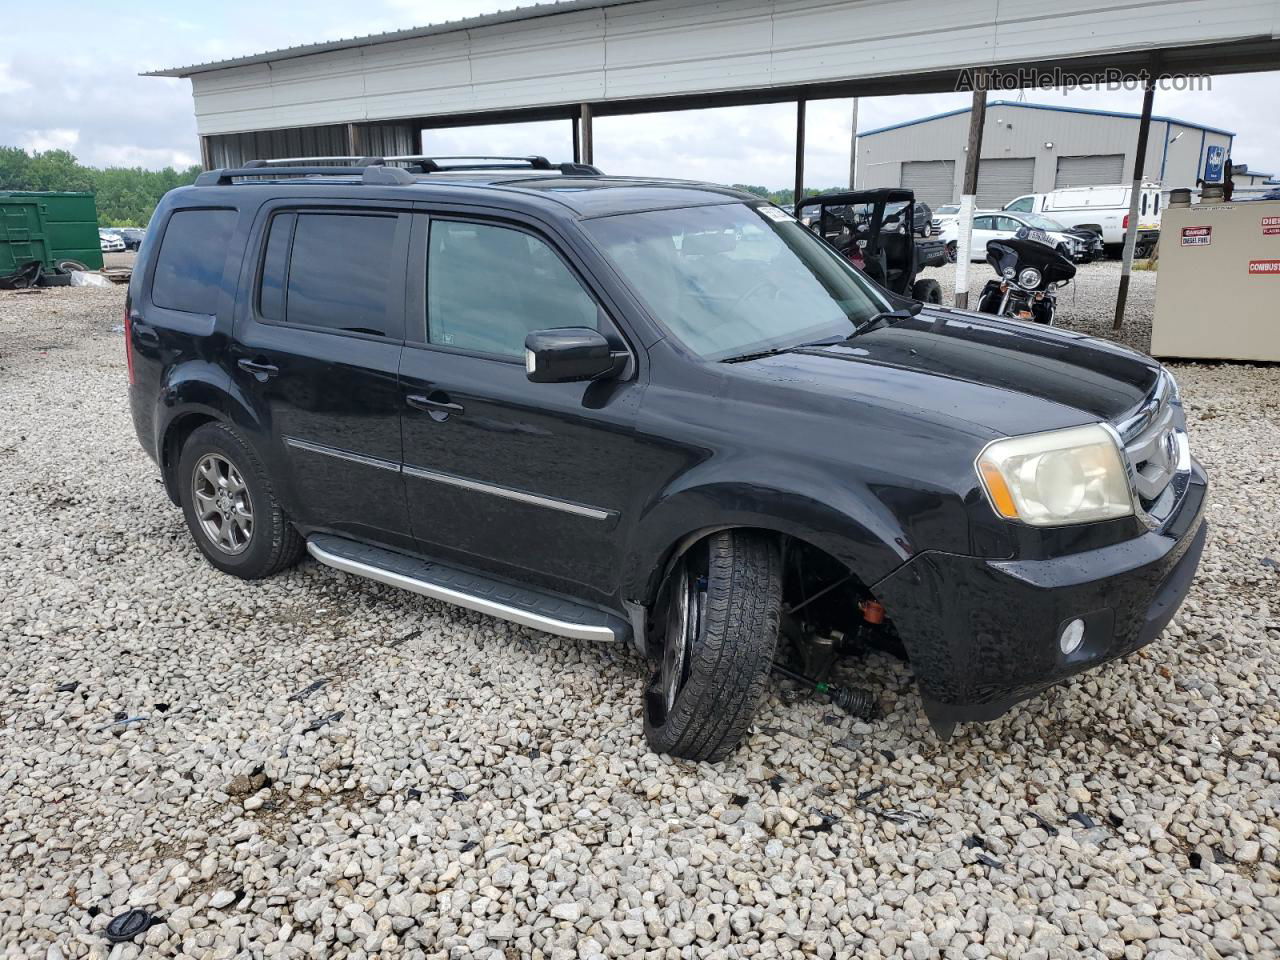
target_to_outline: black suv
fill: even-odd
[[[703,183],[601,176],[594,168],[534,159],[367,159],[348,167],[273,167],[263,162],[208,173],[161,201],[134,272],[125,317],[131,405],[137,432],[204,555],[221,570],[246,578],[266,577],[310,554],[333,567],[567,637],[632,643],[656,663],[642,694],[645,733],[655,750],[693,758],[722,758],[744,736],[774,668],[822,682],[837,655],[879,646],[909,658],[928,717],[945,737],[957,721],[990,720],[1048,685],[1154,641],[1187,592],[1205,541],[1206,475],[1190,454],[1175,380],[1151,358],[1086,336],[906,300],[879,288],[789,215],[747,193]]]

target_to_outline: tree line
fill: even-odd
[[[0,190],[67,191],[85,191],[94,193],[99,223],[103,226],[146,226],[157,203],[168,190],[192,183],[201,170],[198,165],[180,171],[170,168],[154,171],[136,167],[93,168],[80,164],[74,155],[64,149],[29,153],[22,148],[0,146]]]
[[[113,167],[101,169],[83,165],[67,150],[54,150],[29,153],[22,148],[0,146],[0,190],[65,191],[88,191],[95,195],[99,224],[103,226],[146,226],[157,203],[168,190],[193,183],[202,168],[194,165],[181,171],[170,168],[154,171],[136,167]],[[794,203],[794,191],[790,188],[775,190],[756,185],[735,184],[734,186],[781,205]],[[807,197],[839,188],[816,189],[807,187],[803,193]]]

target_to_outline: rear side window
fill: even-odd
[[[289,265],[285,299],[286,323],[384,335],[388,329],[388,310],[393,294],[403,294],[403,273],[397,281],[395,251],[396,215],[313,214],[298,213]]]
[[[152,302],[158,307],[191,313],[212,314],[216,311],[227,253],[238,212],[230,209],[179,210],[172,214],[165,229],[157,260],[152,287]]]
[[[522,231],[488,224],[433,220],[430,227],[427,288],[429,342],[473,352],[514,358],[523,356],[525,337],[529,332],[552,328],[579,326],[598,328],[598,306],[559,256],[543,241]]]
[[[296,214],[276,215],[272,220],[264,257],[262,277],[259,294],[259,311],[264,318],[282,323],[285,318],[285,288],[289,259],[289,248],[292,241]]]

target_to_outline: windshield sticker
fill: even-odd
[[[1211,234],[1212,228],[1208,226],[1192,226],[1181,228],[1181,246],[1206,246],[1211,244]]]
[[[756,208],[759,213],[768,219],[775,222],[786,222],[793,221],[794,218],[778,208],[770,206],[761,206]]]

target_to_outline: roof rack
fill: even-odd
[[[503,156],[469,155],[434,157],[423,155],[400,155],[385,157],[363,156],[339,156],[257,159],[246,161],[240,168],[225,168],[200,173],[195,185],[228,185],[239,179],[278,177],[348,177],[359,175],[362,183],[377,185],[396,185],[417,182],[413,174],[493,170],[516,170],[557,171],[564,175],[600,176],[602,172],[593,165],[570,162],[554,164],[543,156]]]

